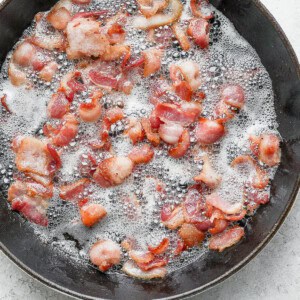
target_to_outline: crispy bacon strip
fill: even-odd
[[[60,189],[60,195],[59,193],[60,198],[66,201],[77,201],[81,198],[82,198],[83,193],[88,186],[89,186],[91,182],[89,179],[85,178],[83,178],[73,183],[61,186]]]
[[[169,238],[163,238],[161,242],[158,245],[154,246],[148,246],[148,250],[155,255],[159,255],[162,254],[168,249],[170,242]]]
[[[188,38],[186,34],[182,29],[180,25],[177,23],[176,23],[172,25],[172,28],[173,32],[177,39],[181,47],[184,51],[188,51],[189,50],[191,46]]]
[[[186,223],[184,223],[181,227],[179,231],[178,230],[179,235],[184,242],[187,247],[193,247],[198,245],[204,240],[205,236],[205,234],[201,231],[197,229],[195,225]]]

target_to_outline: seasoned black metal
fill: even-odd
[[[275,106],[280,126],[279,130],[284,140],[282,147],[282,161],[272,184],[272,194],[271,203],[258,211],[253,221],[247,228],[247,237],[242,243],[220,254],[211,252],[204,257],[179,271],[171,274],[163,281],[146,283],[123,276],[107,276],[88,266],[80,266],[72,264],[67,257],[59,255],[48,245],[42,243],[34,234],[32,229],[19,216],[8,209],[5,198],[0,200],[0,248],[20,267],[35,278],[49,286],[70,295],[85,299],[97,299],[101,298],[120,299],[182,298],[206,289],[223,280],[250,261],[270,240],[282,223],[294,203],[299,186],[300,152],[300,76],[299,65],[294,52],[279,26],[273,18],[257,0],[212,0],[213,4],[229,18],[243,37],[255,48],[272,79],[275,93]],[[11,0],[6,3],[0,12],[0,64],[4,59],[7,53],[18,39],[23,31],[30,23],[35,13],[50,8],[55,1],[37,0]]]

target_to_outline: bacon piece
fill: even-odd
[[[122,109],[118,107],[114,107],[106,111],[105,118],[112,124],[116,123],[118,121],[122,120],[124,117],[124,113]]]
[[[71,21],[72,17],[70,10],[72,9],[71,5],[66,4],[70,1],[60,1],[55,5],[47,15],[46,18],[47,20],[55,29],[60,30],[64,30],[67,26],[68,22]]]
[[[194,122],[195,122],[196,119],[199,113],[199,109],[195,107],[192,108],[194,109],[187,109],[187,107],[185,107],[185,111],[180,107],[178,105],[167,103],[158,103],[155,109],[155,113],[158,118],[165,123],[171,122],[180,124],[184,126],[186,126]],[[190,103],[185,103],[188,104]]]
[[[47,176],[51,175],[49,169],[49,167],[52,161],[52,158],[45,144],[39,140],[35,138],[31,137],[24,137],[21,139],[19,139],[19,146],[16,150],[16,164],[19,171],[24,172],[28,172],[43,176]]]
[[[196,137],[198,143],[205,145],[213,144],[219,141],[225,134],[225,128],[222,122],[218,120],[211,120],[203,118],[201,118],[198,123],[196,129],[195,133]]]
[[[176,249],[174,251],[174,256],[178,256],[179,255],[185,250],[186,250],[186,246],[184,242],[183,242],[181,238],[180,239],[179,238],[177,242]]]
[[[58,64],[55,62],[49,62],[43,67],[39,74],[39,77],[43,80],[47,82],[51,82],[56,73],[58,69]]]
[[[163,238],[161,242],[158,245],[154,246],[148,246],[148,250],[155,255],[159,255],[165,253],[167,249],[169,246],[170,242],[169,238]]]
[[[170,77],[174,84],[182,81],[186,81],[189,85],[191,87],[192,91],[196,91],[200,86],[201,85],[200,72],[199,65],[193,61],[191,60],[182,60],[177,63],[170,66]]]
[[[200,48],[205,49],[209,46],[209,23],[205,20],[201,18],[197,19],[192,19],[189,24],[187,32],[188,35],[191,36],[195,43],[195,44],[199,46]]]
[[[156,130],[160,128],[159,127],[164,123],[158,118],[160,117],[157,117],[155,110],[153,110],[150,115],[149,118],[150,124],[152,129]]]
[[[145,144],[143,145],[138,147],[134,147],[129,154],[128,157],[129,158],[136,164],[146,164],[150,162],[153,158],[154,156],[154,152],[152,148],[152,147],[147,144]]]
[[[19,43],[13,54],[12,59],[14,62],[15,63],[22,67],[27,67],[31,66],[34,59],[37,54],[37,51],[35,46],[30,43],[26,41]]]
[[[67,185],[60,186],[60,195],[59,193],[60,198],[66,201],[71,201],[75,202],[82,198],[82,195],[91,182],[89,179],[85,178],[84,178]]]
[[[88,227],[91,227],[98,223],[101,220],[107,215],[107,211],[106,210],[103,206],[99,204],[91,203],[92,204],[87,204],[82,206],[80,210],[81,219],[83,224]]]
[[[182,100],[187,101],[191,101],[193,93],[193,92],[189,84],[185,81],[181,81],[177,83],[175,83],[173,84],[174,90],[177,96],[181,98]]]
[[[247,209],[248,213],[253,214],[256,209],[262,204],[262,205],[267,204],[270,200],[269,193],[256,190],[252,190],[247,192],[246,202],[247,204]]]
[[[212,194],[207,196],[206,199],[206,203],[207,205],[211,205],[219,209],[226,214],[237,214],[241,212],[243,207],[242,203],[230,203],[230,201],[228,201],[220,197],[218,194],[214,193]]]
[[[110,45],[108,40],[105,34],[101,33],[100,27],[100,23],[91,19],[81,16],[79,17],[74,16],[72,21],[68,23],[66,30],[68,45],[66,49],[66,52],[69,59],[78,59],[84,57],[97,57],[101,56],[106,53]]]
[[[180,206],[176,207],[173,211],[169,205],[164,205],[161,212],[161,218],[162,222],[165,226],[171,230],[177,229],[177,228],[181,226],[184,222],[185,221],[182,207]]]
[[[205,200],[203,196],[195,189],[190,189],[184,200],[183,205],[183,210],[185,222],[194,224],[196,226],[198,230],[203,231],[207,231],[212,225],[212,224],[209,219],[205,216]]]
[[[78,122],[74,115],[72,114],[67,114],[63,117],[61,125],[56,135],[55,132],[52,136],[51,135],[53,144],[57,146],[67,146],[76,136],[78,132]]]
[[[224,216],[226,220],[231,221],[238,221],[244,218],[247,212],[246,209],[243,209],[240,213],[236,214],[225,214]]]
[[[279,164],[280,162],[281,155],[280,146],[280,141],[278,137],[276,135],[272,134],[264,134],[259,137],[254,136],[250,136],[250,140],[251,144],[250,147],[254,155],[258,156],[259,160],[267,165],[267,166],[272,167]]]
[[[8,71],[8,75],[11,83],[15,86],[19,86],[23,85],[27,83],[27,79],[26,74],[22,71],[12,62],[9,63]]]
[[[191,46],[188,38],[184,31],[182,30],[181,26],[177,23],[176,23],[172,25],[172,29],[174,34],[178,41],[181,47],[184,51],[188,51],[189,50]]]
[[[232,246],[240,241],[245,234],[244,230],[242,227],[236,226],[221,233],[212,237],[209,241],[209,249],[214,250],[221,252],[225,249]]]
[[[218,234],[222,232],[227,228],[229,223],[225,220],[221,219],[215,219],[213,223],[213,228],[210,228],[209,231],[212,235],[214,235]]]
[[[148,271],[144,271],[139,268],[133,261],[128,261],[124,263],[122,270],[123,272],[132,277],[145,280],[149,280],[157,278],[164,278],[166,275],[167,271],[165,268],[161,267],[154,268]]]
[[[52,160],[49,165],[48,169],[50,173],[50,174],[54,174],[55,172],[61,168],[62,164],[60,156],[56,150],[51,144],[47,144],[47,149],[52,158]]]
[[[111,240],[101,240],[97,242],[96,242],[91,248],[89,252],[90,259],[93,264],[97,266],[101,272],[105,272],[106,271],[114,265],[116,265],[120,263],[121,257],[121,251],[120,246]]]
[[[128,129],[126,129],[124,133],[130,138],[133,144],[135,144],[138,142],[142,141],[144,137],[144,134],[143,129],[141,123],[137,118],[133,117],[129,117],[128,120],[129,121],[128,125]]]
[[[145,264],[150,262],[154,260],[154,255],[149,251],[146,252],[142,251],[134,250],[130,250],[129,253],[129,257],[137,263],[140,263]]]
[[[102,187],[105,188],[122,184],[125,180],[125,179],[131,175],[134,165],[131,159],[124,157],[114,157],[103,160],[99,165],[93,175],[94,181]]]
[[[149,119],[145,118],[144,117],[141,121],[142,126],[145,132],[147,138],[155,148],[157,146],[160,144],[160,137],[158,133],[153,132]]]
[[[121,243],[122,248],[126,250],[128,252],[134,249],[135,247],[136,249],[136,240],[134,238],[130,237],[126,237]]]
[[[113,18],[111,21],[110,20],[106,26],[107,28],[107,34],[110,44],[122,44],[125,40],[126,33],[122,25],[119,23],[121,18],[124,19],[125,19],[125,24],[127,18],[126,16],[122,18],[122,17],[120,14],[117,18]]]
[[[101,74],[101,73],[94,70],[90,70],[89,75],[90,78],[92,82],[96,85],[100,87],[112,89],[117,89],[118,85],[118,81],[116,78],[106,75]]]
[[[122,63],[122,67],[124,72],[127,72],[131,70],[142,66],[143,64],[144,66],[145,58],[142,56],[139,58],[132,61],[129,61],[130,55],[132,54],[128,53],[128,56],[125,56],[123,61]],[[128,57],[129,55],[129,59]]]
[[[212,19],[214,15],[212,11],[209,15],[205,15],[201,12],[201,8],[204,2],[210,3],[209,2],[208,0],[191,0],[190,2],[190,6],[193,16],[204,19],[204,20],[208,20]],[[199,5],[198,3],[199,1]]]
[[[180,137],[177,145],[169,149],[168,154],[172,157],[177,159],[183,157],[186,153],[190,146],[190,137],[189,133],[187,129],[185,129]]]
[[[163,267],[167,265],[168,263],[168,259],[166,258],[157,258],[159,257],[155,258],[155,259],[148,263],[137,263],[137,265],[142,271],[146,271],[146,272],[156,268]]]
[[[154,48],[150,48],[142,52],[142,54],[144,58],[144,77],[148,77],[153,74],[160,70],[161,66],[161,59],[164,53],[162,49]]]
[[[234,118],[236,114],[237,111],[232,110],[224,101],[220,101],[216,106],[214,111],[214,115],[216,119],[220,122],[225,123]]]
[[[263,169],[259,167],[259,166],[251,156],[247,155],[241,155],[237,157],[232,161],[231,166],[234,168],[239,165],[250,165],[250,167],[254,169],[255,173],[252,176],[251,183],[253,187],[259,189],[263,189],[268,185],[269,181],[270,180],[267,172]]]
[[[59,92],[52,95],[51,99],[48,104],[47,109],[47,113],[49,117],[50,118],[61,119],[65,114],[69,112],[70,106],[70,102],[69,102],[64,94]]]
[[[169,2],[169,6],[168,6],[170,13],[168,14],[164,14],[160,13],[148,18],[141,16],[135,17],[133,21],[133,27],[146,30],[170,24],[178,20],[182,14],[183,6],[180,0],[170,0]]]
[[[28,38],[27,40],[34,45],[43,49],[51,51],[58,50],[62,50],[64,49],[65,41],[64,36],[61,32],[57,31],[56,31],[52,34],[47,35],[45,34],[36,34]],[[41,26],[43,26],[42,22],[37,22],[36,29],[37,32]],[[44,29],[40,30],[43,31],[43,30]]]
[[[147,18],[149,18],[153,16],[158,12],[163,10],[168,6],[169,2],[169,0],[139,0],[137,1],[138,3],[140,12]]]
[[[241,109],[244,106],[245,102],[245,96],[244,91],[242,87],[238,85],[227,85],[222,89],[221,96],[221,100],[226,104],[237,109]]]
[[[101,106],[99,102],[100,99],[102,98],[103,94],[101,91],[96,91],[92,96],[91,102],[87,103],[81,103],[79,107],[79,115],[81,119],[85,122],[95,122],[100,118],[102,111]]]
[[[101,56],[101,60],[106,61],[113,61],[117,60],[121,58],[125,55],[130,52],[130,46],[121,44],[117,44],[115,45],[111,45],[107,48],[105,53]]]
[[[199,175],[196,176],[192,179],[198,183],[202,182],[206,184],[209,188],[214,189],[219,185],[222,179],[222,178],[213,168],[210,161],[208,156],[206,155],[205,154],[202,158],[203,162],[203,166],[201,171]]]
[[[180,237],[181,237],[187,247],[193,247],[198,245],[204,240],[205,236],[205,234],[201,231],[196,228],[195,225],[186,223],[184,223],[181,227],[178,232]]]
[[[159,134],[161,139],[165,142],[172,145],[177,144],[183,132],[184,128],[179,124],[170,122],[171,123],[162,124],[159,128]]]
[[[1,98],[1,104],[6,111],[10,113],[11,113],[11,111],[7,103],[7,96],[5,93]]]
[[[92,0],[72,0],[72,2],[78,5],[85,5],[90,4]]]
[[[75,94],[81,92],[85,90],[85,86],[82,82],[82,76],[81,72],[77,71],[72,71],[65,74],[60,82],[60,86],[59,91],[63,92],[66,96],[68,100],[68,101],[72,102]]]

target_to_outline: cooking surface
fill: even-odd
[[[204,299],[214,299],[222,295],[222,299],[227,299],[226,295],[233,295],[237,298],[242,295],[248,295],[247,299],[252,299],[259,295],[266,299],[274,295],[283,295],[289,299],[297,299],[297,290],[299,294],[300,287],[297,283],[297,273],[300,269],[299,262],[296,255],[296,249],[299,248],[299,236],[295,236],[299,223],[295,221],[300,218],[300,207],[298,203],[285,224],[267,248],[242,271],[235,275],[224,283],[205,293]],[[44,288],[38,283],[34,282],[26,275],[22,273],[5,258],[1,254],[0,259],[1,264],[0,271],[0,299],[18,299],[22,298],[29,299],[70,299]],[[296,0],[289,0],[289,7],[285,7],[277,0],[270,6],[271,0],[263,1],[283,26],[294,47],[298,50],[298,57],[300,53],[300,45],[296,38],[300,31],[295,31],[296,27],[296,16],[293,20],[290,14],[300,15],[300,7],[299,2],[296,6]],[[282,276],[282,272],[290,274],[286,280]],[[281,13],[286,9],[287,14]],[[294,38],[296,43],[292,43]],[[293,236],[293,240],[289,237]],[[198,296],[193,299],[198,299]]]

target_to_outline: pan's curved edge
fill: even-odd
[[[248,264],[253,258],[259,254],[262,250],[272,239],[284,222],[296,202],[297,195],[300,188],[300,174],[297,179],[297,182],[291,194],[291,199],[289,204],[281,216],[278,222],[256,249],[252,251],[249,255],[233,268],[218,278],[203,286],[195,289],[188,292],[165,298],[163,299],[185,299],[203,292],[217,285],[236,273]],[[16,257],[10,253],[6,247],[0,241],[0,250],[18,267],[32,278],[38,281],[47,287],[59,292],[65,295],[74,297],[78,299],[97,300],[105,299],[103,298],[87,297],[68,289],[62,287],[43,277],[29,268]],[[300,68],[298,59],[292,46],[282,28],[271,13],[268,10],[259,0],[253,0],[253,2],[258,8],[268,19],[272,24],[279,35],[296,66],[298,77],[300,81]],[[5,0],[0,6],[0,10],[4,8],[11,0]]]

